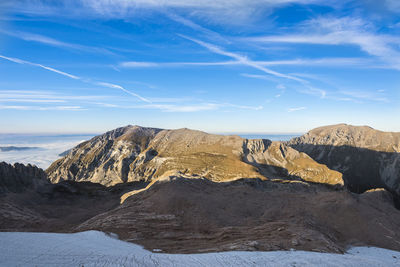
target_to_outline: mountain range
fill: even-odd
[[[31,231],[70,232],[97,230],[117,234],[120,239],[140,244],[146,248],[181,253],[233,250],[269,250],[294,249],[342,253],[349,245],[367,245],[400,250],[400,213],[398,209],[400,192],[400,133],[381,132],[368,127],[341,124],[317,128],[285,143],[263,139],[247,139],[236,136],[215,135],[187,129],[169,130],[131,126],[122,127],[95,137],[71,149],[45,171],[30,165],[0,163],[0,231]]]

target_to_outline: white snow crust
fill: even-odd
[[[235,251],[229,252],[194,254],[176,254],[156,253],[145,250],[141,246],[119,240],[100,231],[89,231],[71,234],[47,233],[0,232],[0,266],[92,266],[213,266],[346,266],[353,266],[357,267],[364,266],[400,266],[400,252],[373,247],[353,247],[344,254],[338,254],[297,251],[249,252],[239,252]]]

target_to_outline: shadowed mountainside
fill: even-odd
[[[88,182],[63,181],[56,184],[48,183],[17,192],[6,192],[0,195],[0,231],[67,232],[94,230],[116,233],[121,239],[140,244],[151,250],[158,249],[172,253],[190,253],[212,251],[245,250],[287,250],[292,248],[300,250],[335,252],[344,252],[349,245],[367,245],[400,250],[400,240],[399,231],[400,213],[394,208],[391,194],[384,190],[376,190],[359,195],[348,192],[343,187],[292,180],[282,180],[240,179],[228,182],[213,182],[200,176],[196,179],[173,176],[166,176],[152,182],[146,190],[142,190],[148,183],[136,182],[105,186]],[[130,196],[120,205],[120,200],[127,192]]]
[[[77,224],[94,216],[118,206],[120,201],[120,196],[127,192],[145,187],[147,183],[128,183],[121,186],[116,186],[109,188],[102,185],[88,182],[83,182],[63,181],[54,185],[47,180],[45,172],[35,166],[19,164],[10,165],[4,162],[0,164],[0,231],[41,231],[46,232],[51,231],[62,232],[68,231]]]
[[[317,163],[305,154],[299,152],[280,142],[272,142],[268,140],[256,139],[250,140],[235,136],[214,135],[187,129],[165,130],[135,126],[128,126],[119,128],[96,137],[75,147],[64,157],[56,161],[46,170],[52,182],[66,180],[94,182],[109,186],[121,183],[136,181],[151,181],[168,174],[178,173],[198,177],[204,177],[215,182],[229,181],[242,178],[254,178],[267,179],[282,178],[287,179],[294,178],[312,182],[319,182],[333,184],[343,184],[341,174]],[[284,168],[287,172],[277,172],[275,167]]]
[[[311,184],[295,181],[263,181],[259,179],[242,179],[230,182],[215,183],[206,179],[188,179],[172,176],[156,182],[146,190],[142,190],[126,199],[124,203],[116,208],[87,220],[73,229],[77,231],[99,229],[103,231],[117,233],[121,239],[141,244],[148,249],[161,249],[166,252],[175,253],[186,253],[235,250],[270,250],[293,249],[333,252],[343,252],[350,245],[369,245],[400,250],[399,240],[400,214],[393,206],[391,194],[383,189],[358,195],[336,187],[322,184]]]
[[[34,190],[42,185],[49,184],[46,174],[43,170],[35,166],[29,164],[25,166],[25,165],[17,163],[13,165],[4,162],[0,162],[0,193],[14,192],[15,193],[24,191],[30,189]]]
[[[400,197],[400,133],[381,132],[366,126],[354,126],[342,124],[317,128],[300,137],[293,138],[288,144],[297,150],[306,153],[315,160],[320,163],[325,164],[330,168],[338,171],[342,173],[345,184],[351,191],[359,193],[369,189],[383,187]]]

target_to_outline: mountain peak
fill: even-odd
[[[244,178],[279,179],[292,179],[335,184],[343,184],[340,174],[317,163],[305,154],[300,153],[280,142],[272,142],[268,140],[249,140],[236,136],[228,136],[212,134],[185,128],[174,130],[167,130],[135,126],[125,126],[105,133],[79,145],[70,151],[66,156],[55,162],[46,170],[50,178],[54,183],[62,180],[89,181],[109,186],[114,184],[135,181],[153,181],[168,172],[179,172],[189,176],[205,178],[216,182],[227,181]]]
[[[384,187],[400,196],[400,133],[379,131],[368,126],[355,126],[343,124],[339,124],[316,128],[301,136],[292,139],[288,144],[297,150],[306,153],[319,163],[325,164],[330,168],[343,173],[343,177],[348,187],[353,191],[358,192],[377,187]]]

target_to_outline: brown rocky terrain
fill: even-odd
[[[243,178],[251,178],[270,179],[279,178],[292,179],[333,184],[344,184],[340,174],[318,163],[305,154],[297,151],[282,143],[259,139],[250,140],[235,136],[214,135],[188,129],[166,130],[147,128],[136,126],[127,126],[106,133],[81,144],[73,149],[64,157],[52,164],[46,171],[52,182],[67,180],[74,181],[88,181],[109,186],[121,183],[137,181],[152,181],[168,173],[181,173],[195,177],[204,177],[212,181],[228,181]]]
[[[120,197],[123,193],[142,188],[147,184],[139,183],[135,183],[125,184],[123,188],[116,186],[112,188],[107,188],[99,184],[83,182],[79,183],[75,182],[65,181],[55,184],[50,183],[47,179],[44,171],[36,167],[28,165],[18,164],[11,165],[4,162],[0,164],[0,171],[0,231],[58,231],[56,232],[68,231],[77,224],[98,214],[116,207],[119,205]]]
[[[118,234],[122,239],[144,245],[147,249],[161,249],[166,252],[183,253],[235,250],[267,250],[296,249],[316,251],[343,252],[350,245],[368,245],[400,250],[400,212],[394,208],[391,194],[383,189],[358,195],[333,186],[289,181],[264,181],[257,179],[242,179],[231,182],[215,183],[205,179],[188,179],[173,176],[155,183],[149,188],[131,196],[121,205],[114,209],[96,216],[77,226],[74,230],[79,231],[93,229],[100,229]]]
[[[382,187],[400,196],[400,133],[378,131],[370,127],[364,126],[354,126],[342,124],[317,128],[310,131],[301,137],[293,138],[288,144],[297,150],[306,153],[319,163],[325,164],[330,168],[338,171],[342,173],[345,184],[352,192],[362,192],[368,189]]]
[[[388,168],[385,161],[373,166],[373,159],[395,159],[366,153],[363,149],[377,153],[393,153],[384,136],[380,142],[369,128],[362,129],[341,125],[317,129],[288,143],[244,139],[237,136],[212,135],[187,129],[167,130],[129,126],[117,129],[78,145],[44,172],[30,165],[0,163],[0,231],[75,232],[89,230],[98,230],[117,234],[123,240],[140,244],[151,250],[156,249],[172,253],[186,253],[237,250],[286,250],[291,249],[343,253],[349,246],[372,246],[400,250],[400,212],[395,207],[396,196],[392,194],[394,190],[383,182],[383,178],[370,178],[376,166]],[[363,166],[371,173],[363,172],[361,167],[349,165],[349,161],[355,164],[371,164]],[[392,149],[396,148],[396,134],[392,134]],[[330,167],[324,166],[325,152],[330,155],[325,163]],[[328,167],[343,171],[344,182],[341,173]],[[357,146],[356,141],[369,148]],[[361,137],[365,130],[367,138]],[[297,148],[310,154],[298,152]],[[390,190],[380,189],[381,185]]]
[[[8,192],[0,196],[0,231],[74,232],[88,230],[98,230],[117,234],[121,239],[143,245],[149,250],[160,249],[165,252],[176,253],[190,253],[212,251],[245,250],[285,250],[292,249],[343,253],[350,245],[367,245],[400,250],[400,212],[394,208],[391,194],[384,190],[376,190],[359,195],[348,192],[344,187],[290,180],[279,180],[243,179],[227,182],[213,182],[207,179],[198,177],[194,179],[174,176],[160,178],[145,190],[146,183],[126,183],[108,187],[87,182],[64,181],[56,184],[48,184],[41,188],[31,189],[17,193]],[[124,202],[120,204],[121,196],[134,190]]]

